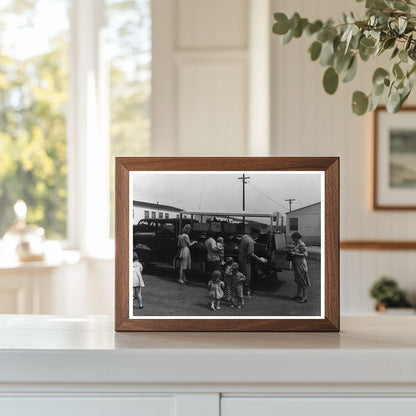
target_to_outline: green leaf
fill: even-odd
[[[389,74],[389,72],[383,68],[377,68],[374,72],[372,79],[372,82],[374,86],[381,85],[379,84],[384,84],[384,80]]]
[[[351,59],[351,54],[347,55],[341,54],[337,52],[334,57],[334,63],[333,65],[335,70],[341,73],[342,72],[348,67]]]
[[[345,83],[350,82],[355,76],[357,72],[357,60],[355,54],[351,59],[347,70],[344,74],[342,80]]]
[[[358,115],[362,115],[365,114],[369,105],[369,101],[368,97],[362,92],[360,91],[356,91],[353,93],[352,102],[352,109],[354,113]]]
[[[359,47],[359,54],[361,58],[364,62],[367,62],[370,58],[370,57],[374,56],[375,50],[375,48],[367,48],[361,45]]]
[[[360,45],[366,48],[370,48],[374,47],[375,43],[375,40],[369,37],[363,37],[360,42]]]
[[[334,49],[333,42],[331,41],[327,41],[323,44],[320,56],[320,62],[322,66],[328,66],[333,64],[334,58]]]
[[[398,49],[400,48],[395,47],[391,56],[390,59],[394,59],[398,54],[400,50]]]
[[[392,68],[392,72],[395,78],[398,79],[402,79],[404,75],[404,74],[399,64],[394,64]]]
[[[309,25],[306,30],[309,35],[311,35],[318,32],[322,29],[323,25],[323,22],[320,20],[316,20],[316,21],[310,24]]]
[[[309,48],[310,56],[311,56],[311,60],[314,61],[318,59],[320,55],[322,47],[322,45],[320,42],[316,41],[314,41]]]
[[[285,14],[283,13],[277,12],[279,13],[274,13],[274,18],[276,22],[273,26],[273,33],[280,35],[284,35],[288,32],[290,28],[289,24],[289,20]]]
[[[293,37],[293,32],[294,31],[290,30],[283,36],[282,41],[282,42],[284,45],[289,43],[292,39]]]
[[[408,54],[406,50],[401,50],[398,55],[400,60],[404,63],[407,63],[408,61]]]
[[[385,0],[367,0],[365,8],[370,9],[383,10],[387,8],[388,6]]]
[[[338,86],[339,76],[338,74],[333,67],[328,67],[324,74],[323,81],[323,85],[326,92],[331,95],[335,93],[337,89]]]
[[[387,98],[386,107],[389,113],[396,113],[400,108],[401,97],[399,91],[395,88],[393,87],[390,92],[390,93]]]
[[[382,95],[377,95],[371,94],[370,99],[369,105],[369,109],[368,109],[370,112],[376,109],[381,101]]]
[[[399,33],[400,35],[404,33],[406,29],[407,25],[407,19],[401,16],[401,17],[398,18],[398,23]]]
[[[390,37],[392,38],[387,38],[385,42],[383,44],[384,49],[388,49],[393,47],[396,43],[396,38],[394,37]]]
[[[297,24],[295,28],[293,30],[293,35],[296,39],[297,38],[301,37],[303,32],[304,28],[306,28],[308,24],[308,20],[306,19],[300,19]]]
[[[383,94],[385,87],[384,83],[378,85],[377,86],[373,86],[373,95],[380,96]]]

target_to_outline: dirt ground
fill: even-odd
[[[146,287],[142,288],[143,303],[144,309],[138,309],[136,301],[134,303],[133,316],[208,316],[212,317],[219,316],[320,316],[321,296],[320,261],[309,260],[308,263],[311,285],[309,289],[308,302],[301,304],[290,298],[296,294],[296,286],[294,282],[293,272],[289,271],[278,272],[277,276],[273,274],[257,282],[255,293],[249,301],[245,296],[245,303],[242,309],[231,308],[229,302],[221,301],[221,310],[211,311],[208,306],[209,302],[207,284],[207,278],[199,273],[194,271],[188,278],[192,281],[186,285],[182,285],[177,282],[178,272],[172,269],[159,267],[146,270],[143,276]]]

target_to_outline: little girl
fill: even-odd
[[[218,237],[216,241],[218,250],[218,253],[220,257],[221,264],[222,266],[225,264],[224,259],[224,238],[222,237]]]
[[[232,296],[231,284],[232,272],[231,267],[233,263],[233,258],[231,257],[227,257],[225,261],[224,280],[224,298],[225,300],[230,302],[231,300],[232,304],[231,307],[233,307],[235,302]]]
[[[224,283],[221,279],[221,273],[219,270],[215,270],[212,274],[212,278],[208,284],[210,303],[210,309],[214,311],[221,309],[220,304],[220,300],[224,295],[223,291]],[[214,307],[216,302],[216,308]]]
[[[136,252],[133,251],[133,288],[134,292],[133,297],[133,301],[134,303],[134,299],[138,299],[139,306],[139,310],[143,308],[141,289],[141,288],[146,286],[145,285],[142,277],[142,273],[143,268],[142,264],[138,261],[138,257]]]
[[[232,275],[231,276],[232,298],[233,297],[235,301],[234,301],[238,309],[241,309],[243,305],[243,293],[244,285],[247,279],[245,275],[238,271],[238,263],[233,263],[231,266]]]

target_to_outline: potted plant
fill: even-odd
[[[405,294],[398,286],[397,282],[393,279],[386,276],[383,276],[378,280],[374,283],[370,290],[370,296],[376,300],[376,310],[380,312],[385,312],[387,308],[409,308],[412,306],[407,299]]]
[[[362,115],[376,108],[386,93],[386,109],[392,113],[399,111],[413,89],[416,76],[416,0],[365,0],[365,16],[359,19],[353,13],[345,14],[337,20],[330,19],[326,21],[318,20],[312,22],[296,13],[290,18],[280,11],[274,14],[275,22],[272,29],[275,34],[283,36],[283,43],[287,44],[294,38],[298,38],[305,34],[312,35],[314,39],[309,48],[309,53],[312,61],[318,61],[326,68],[323,78],[323,84],[325,91],[329,94],[334,94],[340,81],[345,82],[351,81],[356,75],[359,61],[366,62],[375,57],[385,54],[389,54],[389,64],[376,69],[372,78],[372,90],[369,94],[359,91],[354,91],[352,99],[352,111],[358,115]],[[359,4],[364,0],[356,0]]]

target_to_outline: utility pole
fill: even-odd
[[[249,182],[247,182],[250,178],[243,173],[243,176],[238,178],[240,180],[242,180],[243,188],[243,211],[245,211],[245,185]]]
[[[285,199],[285,201],[289,202],[289,212],[293,211],[292,210],[291,207],[292,209],[292,202],[297,200],[295,199]]]

